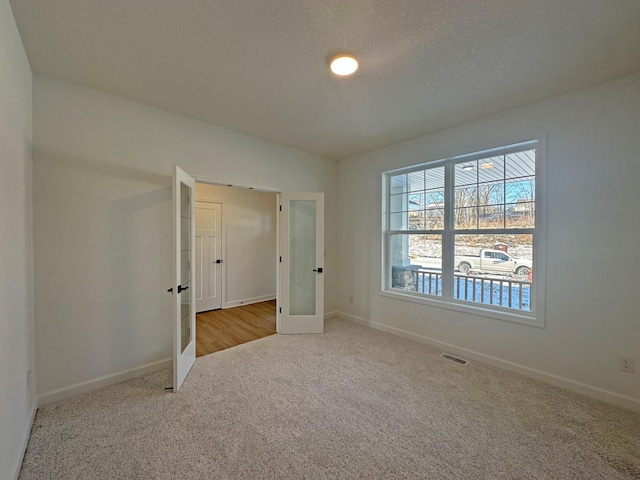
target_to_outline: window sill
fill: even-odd
[[[517,313],[496,308],[489,308],[479,305],[473,305],[466,302],[451,300],[438,299],[424,296],[419,294],[395,290],[381,290],[378,295],[385,297],[445,309],[496,320],[503,321],[540,328],[545,328],[544,319],[531,313],[527,314]]]

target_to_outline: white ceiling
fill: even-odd
[[[640,71],[640,0],[135,0],[11,0],[11,4],[34,72],[100,90],[294,148],[334,158],[343,158],[534,101]],[[336,78],[328,71],[327,62],[332,53],[345,50],[360,58],[360,70],[351,78]]]

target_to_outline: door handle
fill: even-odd
[[[218,259],[217,259],[215,263],[217,264],[221,264],[223,261],[224,260]]]
[[[183,287],[180,285],[178,287],[178,293],[182,293],[180,292],[185,291],[189,289],[189,286]]]
[[[319,273],[323,273],[323,268],[321,267],[316,268],[318,269],[313,269],[313,271]]]

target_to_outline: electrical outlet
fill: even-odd
[[[635,373],[635,359],[630,357],[625,357],[621,356],[620,358],[619,356],[619,370],[624,372],[631,373]]]

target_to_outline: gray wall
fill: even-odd
[[[29,384],[27,379],[34,363],[33,324],[33,277],[31,161],[32,112],[32,76],[8,0],[0,0],[0,256],[0,378],[2,385],[0,392],[0,478],[9,479],[17,475],[30,427],[30,423],[35,406],[33,371]]]

